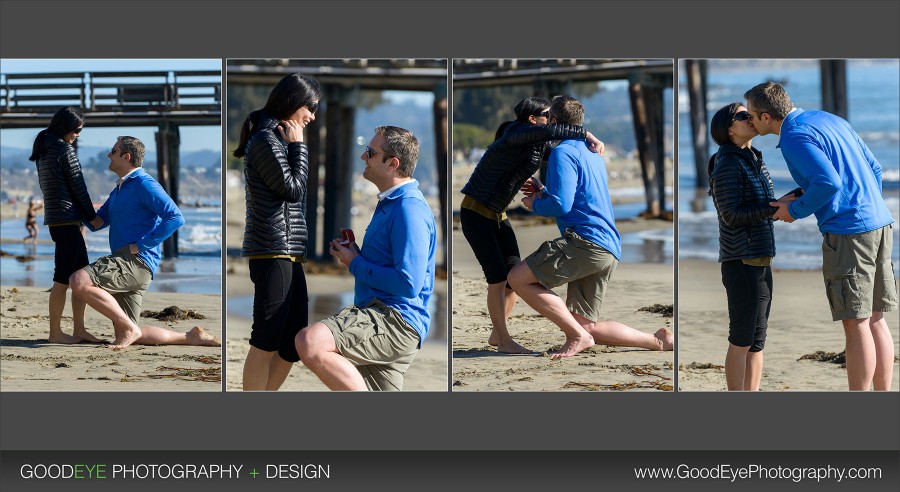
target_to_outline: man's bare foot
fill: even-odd
[[[559,359],[573,356],[588,348],[589,348],[595,344],[593,337],[589,335],[587,335],[577,338],[567,338],[566,342],[560,349],[560,350],[551,354],[551,359]]]
[[[126,328],[120,334],[120,330],[116,329],[116,337],[113,343],[107,347],[113,350],[120,350],[126,348],[141,338],[142,333],[139,328]]]
[[[51,334],[48,336],[48,340],[50,343],[69,344],[75,344],[80,343],[81,340],[77,337],[61,332],[57,334]]]
[[[210,346],[217,347],[221,346],[221,341],[216,337],[207,333],[204,329],[198,326],[195,327],[185,334],[190,345],[201,346]]]
[[[672,351],[674,348],[674,336],[672,332],[667,328],[663,327],[656,331],[654,335],[660,348],[657,350],[664,351]]]
[[[73,336],[79,339],[79,343],[83,343],[102,344],[108,343],[108,340],[99,338],[90,333],[84,328],[80,329],[75,328],[73,332]]]

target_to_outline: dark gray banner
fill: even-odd
[[[2,452],[3,491],[171,491],[339,491],[354,490],[403,492],[480,490],[521,492],[622,490],[643,491],[840,491],[896,491],[898,486],[898,452],[748,451],[709,452],[611,451],[556,452],[542,451],[422,451],[244,452],[206,451],[112,452],[108,451],[32,452]]]

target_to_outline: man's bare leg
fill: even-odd
[[[747,378],[747,363],[749,352],[749,346],[737,346],[729,343],[725,361],[725,371],[727,387],[729,391],[743,391],[745,388],[745,382]]]
[[[882,312],[875,311],[870,318],[870,329],[875,346],[876,358],[876,362],[875,371],[873,379],[873,388],[877,391],[887,391],[891,389],[895,353],[893,340],[886,320]]]
[[[674,338],[669,330],[663,328],[652,334],[640,331],[616,321],[602,321],[594,322],[576,313],[571,313],[573,317],[594,339],[595,343],[612,346],[635,347],[658,351],[668,351],[673,350]]]
[[[198,326],[193,327],[190,331],[184,333],[171,330],[164,328],[152,326],[140,326],[141,336],[133,342],[134,344],[147,345],[181,345],[204,346],[222,346],[219,339],[209,334],[202,328]]]
[[[79,270],[70,277],[70,283],[74,294],[79,296],[94,309],[112,321],[115,333],[115,341],[108,347],[115,350],[125,348],[133,343],[141,337],[141,330],[125,313],[111,294],[102,288],[95,286],[87,273],[83,270]]]
[[[366,391],[367,387],[362,376],[353,364],[339,353],[334,337],[329,328],[321,323],[316,323],[301,330],[296,337],[296,346],[302,362],[331,390],[354,391]]]
[[[73,336],[84,342],[93,343],[106,343],[107,341],[97,337],[87,331],[85,325],[85,313],[86,303],[81,297],[77,296],[73,289],[71,299],[74,327],[73,332]]]
[[[566,334],[566,341],[559,351],[551,355],[555,359],[573,356],[595,344],[593,337],[575,320],[562,299],[549,289],[540,284],[526,262],[521,262],[509,273],[509,282],[516,292],[527,304],[554,323]]]
[[[488,341],[490,345],[496,346],[499,353],[509,353],[513,354],[532,353],[532,351],[518,344],[511,336],[508,331],[507,320],[517,297],[513,291],[506,288],[507,281],[488,285],[487,302],[488,310],[492,324],[492,332]]]
[[[746,360],[746,367],[744,383],[743,387],[744,391],[759,391],[761,380],[763,361],[763,351],[749,352],[748,350]]]
[[[71,344],[79,343],[79,338],[63,333],[61,329],[61,318],[65,307],[66,299],[66,293],[69,286],[58,282],[54,282],[50,292],[49,301],[49,330],[48,341],[52,343]]]
[[[876,369],[876,346],[870,326],[870,318],[859,319],[841,320],[845,333],[846,345],[845,349],[846,365],[849,389],[853,391],[869,391]]]

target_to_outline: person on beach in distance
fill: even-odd
[[[462,192],[465,196],[461,204],[460,219],[463,233],[481,266],[488,284],[487,304],[492,326],[489,344],[496,346],[498,352],[517,354],[533,352],[519,344],[509,334],[507,320],[518,298],[507,282],[508,272],[521,260],[516,237],[505,211],[525,181],[537,171],[551,141],[563,139],[587,139],[593,152],[602,152],[603,144],[581,126],[560,123],[547,125],[550,100],[542,97],[527,97],[515,106],[516,121],[503,123],[497,132],[496,139],[483,155]]]
[[[528,192],[521,202],[538,215],[556,218],[562,237],[543,243],[537,251],[513,268],[509,275],[509,282],[517,294],[534,309],[556,324],[566,334],[566,341],[559,351],[552,354],[553,358],[571,357],[597,343],[608,345],[639,347],[655,350],[673,350],[673,334],[663,327],[654,334],[645,333],[614,321],[600,321],[600,310],[604,294],[621,253],[620,238],[615,226],[604,161],[599,155],[591,152],[582,140],[565,139],[551,153],[547,170],[547,184],[542,188],[536,181],[534,193]],[[583,125],[584,109],[580,102],[568,96],[558,96],[553,99],[550,109],[550,123]],[[567,297],[565,302],[550,289],[568,283]]]
[[[379,188],[378,203],[366,232],[361,251],[355,243],[343,245],[338,238],[330,243],[330,253],[346,266],[355,279],[354,305],[344,309],[336,315],[302,329],[296,336],[296,347],[302,361],[330,390],[357,390],[398,391],[402,389],[405,373],[425,339],[431,323],[427,305],[434,288],[436,235],[434,215],[412,176],[417,162],[420,143],[410,131],[395,126],[379,126],[361,158],[367,163],[362,176]]]
[[[103,223],[97,216],[85,184],[81,166],[73,146],[84,126],[83,112],[77,107],[63,107],[54,114],[47,129],[41,131],[34,140],[33,151],[29,159],[36,163],[38,177],[44,200],[44,225],[48,227],[50,235],[55,244],[53,285],[50,292],[49,305],[49,342],[71,344],[82,342],[95,343],[104,342],[86,331],[84,323],[85,301],[72,293],[73,335],[64,334],[61,329],[61,320],[66,302],[66,293],[69,287],[69,277],[76,271],[89,264],[85,241],[78,227],[84,221],[90,221],[97,228]],[[33,213],[29,205],[29,215],[33,220]]]
[[[26,218],[25,227],[29,234],[23,238],[23,242],[31,241],[34,246],[37,241],[38,232],[36,224],[36,218],[37,212],[43,208],[43,203],[33,197],[30,197],[29,202],[28,209],[26,213]]]
[[[771,306],[773,281],[771,263],[775,253],[774,235],[772,215],[776,209],[768,204],[775,199],[772,182],[759,150],[752,147],[752,139],[757,136],[746,108],[738,103],[732,103],[718,110],[711,120],[710,131],[712,138],[721,148],[710,158],[708,169],[710,192],[718,215],[721,273],[728,300],[729,324],[728,348],[725,361],[726,382],[729,390],[759,391],[767,326]]]
[[[760,135],[775,134],[780,136],[779,146],[792,177],[805,192],[796,201],[780,200],[770,204],[777,208],[773,217],[788,223],[815,214],[823,240],[823,273],[827,297],[834,321],[841,320],[845,334],[845,353],[849,390],[890,390],[894,360],[894,344],[884,313],[897,308],[897,295],[891,258],[893,220],[882,195],[882,168],[872,153],[846,120],[824,111],[805,111],[794,107],[784,88],[777,83],[767,82],[753,87],[744,94],[753,125]]]
[[[181,212],[159,184],[141,167],[145,151],[143,143],[135,137],[120,136],[108,154],[110,160],[109,169],[118,176],[117,184],[96,214],[102,221],[101,228],[109,226],[109,243],[112,254],[101,258],[73,274],[70,279],[74,294],[84,299],[89,305],[112,321],[116,338],[109,348],[122,349],[132,344],[155,345],[189,345],[220,346],[220,341],[197,326],[186,333],[150,326],[138,326],[144,291],[148,288],[161,260],[161,244],[185,223]],[[91,223],[92,230],[98,229]]]
[[[249,258],[250,278],[254,285],[253,321],[249,351],[243,367],[243,387],[245,391],[278,390],[299,358],[294,343],[296,333],[308,323],[308,294],[304,270],[307,237],[306,214],[306,197],[308,170],[308,149],[303,140],[303,129],[315,118],[322,92],[317,81],[302,74],[288,74],[271,91],[264,108],[252,112],[243,123],[239,145],[232,155],[244,158],[246,222],[241,255]]]

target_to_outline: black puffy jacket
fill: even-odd
[[[263,114],[245,149],[244,169],[246,208],[246,221],[241,256],[280,254],[305,255],[308,236],[305,217],[308,168],[308,150],[303,142],[285,143],[275,132],[278,121]]]
[[[498,214],[505,210],[526,180],[538,170],[547,142],[566,139],[585,139],[586,133],[583,127],[568,124],[533,125],[520,122],[512,122],[506,129],[501,137],[489,146],[466,185],[462,188],[462,193],[476,200]]]
[[[36,164],[40,187],[44,198],[44,225],[49,226],[75,221],[91,221],[97,216],[85,184],[81,166],[73,146],[67,143],[55,134],[47,133],[42,146],[43,151],[37,160]]]
[[[777,209],[768,203],[775,200],[772,181],[759,151],[751,147],[742,149],[734,145],[728,144],[721,147],[716,154],[711,157],[709,164],[711,194],[718,214],[720,251],[719,262],[740,259],[771,257],[775,256],[774,232],[772,216]]]

